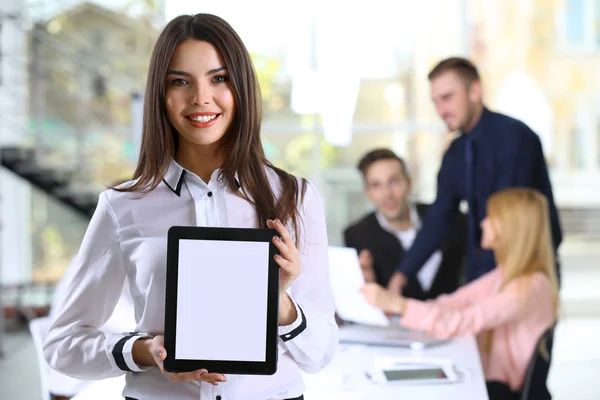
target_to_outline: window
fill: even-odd
[[[582,103],[577,107],[573,116],[571,136],[570,135],[571,145],[571,167],[576,170],[584,170],[593,166],[594,162],[593,155],[595,129],[594,122],[594,116],[592,110],[591,104]]]
[[[565,6],[563,14],[563,27],[561,37],[565,47],[571,49],[589,51],[600,50],[600,0],[565,0]]]
[[[583,45],[585,38],[585,26],[584,22],[585,18],[585,6],[586,0],[567,0],[566,15],[566,38],[568,43],[574,45]]]
[[[585,156],[584,152],[585,146],[584,132],[582,131],[580,127],[573,127],[569,136],[570,142],[570,163],[571,167],[575,170],[583,170],[585,167]]]
[[[600,0],[595,0],[594,5],[594,14],[593,31],[595,42],[595,46],[600,49]]]
[[[597,165],[599,169],[600,167],[600,116],[596,121],[596,155]]]
[[[106,39],[106,32],[102,29],[93,29],[91,33],[91,42],[95,49],[103,49],[105,45]]]

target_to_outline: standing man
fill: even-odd
[[[359,252],[359,260],[365,281],[379,283],[385,287],[406,253],[411,247],[429,205],[411,202],[410,197],[412,183],[404,161],[389,149],[376,149],[363,156],[357,166],[363,177],[365,195],[376,206],[376,211],[369,214],[344,231],[345,245],[354,248]],[[426,261],[424,267],[409,282],[403,291],[405,296],[422,300],[434,298],[443,293],[450,293],[458,288],[463,263],[466,240],[466,221],[463,214],[457,214],[450,232]]]
[[[463,134],[453,142],[445,154],[438,175],[437,199],[430,208],[414,243],[388,284],[390,291],[399,292],[409,279],[415,275],[438,246],[449,230],[449,223],[458,212],[459,201],[466,199],[469,204],[467,257],[465,275],[468,283],[496,267],[492,252],[482,250],[480,246],[481,232],[479,225],[486,215],[486,203],[489,196],[496,191],[508,187],[531,187],[537,189],[547,197],[549,204],[553,243],[556,251],[561,242],[562,234],[554,199],[540,140],[532,130],[520,121],[487,109],[482,103],[482,87],[477,69],[470,61],[462,58],[450,58],[440,62],[429,74],[432,97],[437,112],[444,121],[450,131],[459,131]]]

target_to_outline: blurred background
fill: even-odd
[[[485,102],[490,108],[524,120],[541,137],[566,238],[561,250],[564,278],[562,294],[564,319],[557,336],[551,380],[558,398],[599,399],[592,379],[600,370],[600,351],[596,336],[600,331],[600,267],[596,266],[600,249],[600,9],[600,0],[370,0],[368,4],[328,0],[299,2],[223,0],[217,2],[173,0],[109,0],[84,2],[76,0],[0,0],[0,297],[4,312],[4,357],[10,357],[24,342],[15,347],[6,344],[26,319],[45,313],[53,288],[78,248],[101,190],[118,179],[130,177],[135,167],[141,127],[141,108],[149,59],[154,42],[165,22],[182,13],[210,12],[225,18],[241,36],[252,55],[260,81],[264,101],[262,135],[265,151],[272,163],[316,182],[325,203],[330,244],[341,244],[343,229],[369,209],[355,165],[364,152],[376,147],[389,147],[407,160],[413,177],[415,198],[428,202],[435,198],[436,176],[443,152],[453,138],[438,118],[431,102],[427,72],[442,58],[455,55],[469,57],[478,67],[483,78]],[[579,397],[561,391],[560,381],[572,379],[586,384]],[[16,374],[14,365],[0,360],[0,371]]]

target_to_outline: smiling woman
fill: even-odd
[[[225,20],[210,14],[198,14],[194,16],[179,16],[167,25],[157,41],[151,60],[145,97],[142,146],[138,165],[134,174],[136,181],[131,187],[115,188],[120,191],[146,191],[155,189],[164,177],[172,157],[184,168],[192,171],[207,183],[215,170],[229,187],[236,190],[240,184],[244,189],[242,193],[259,211],[259,226],[264,228],[266,219],[274,215],[280,216],[285,223],[289,222],[295,231],[300,229],[296,207],[306,188],[304,180],[299,180],[274,166],[266,159],[260,139],[261,113],[261,95],[255,71],[249,53],[237,34]],[[281,196],[276,199],[266,176],[267,169],[276,174],[282,187]],[[245,111],[236,114],[236,107]],[[214,115],[213,123],[207,120]]]
[[[127,373],[126,398],[134,400],[190,399],[301,399],[305,388],[299,371],[318,372],[330,362],[336,349],[338,335],[328,269],[327,232],[319,195],[312,184],[275,167],[266,159],[260,139],[261,99],[256,75],[247,50],[236,32],[221,18],[207,14],[176,17],[162,32],[153,51],[145,96],[142,144],[138,164],[132,180],[102,193],[74,266],[74,279],[65,296],[65,305],[50,330],[44,352],[50,366],[62,372],[82,379],[100,379]],[[169,373],[162,368],[166,355],[163,336],[165,309],[167,234],[172,226],[267,228],[278,231],[272,242],[280,253],[273,258],[280,268],[279,289],[279,331],[277,372],[271,376],[222,375],[205,369],[183,373]],[[98,328],[110,316],[126,279],[135,298],[137,332],[105,336]],[[244,302],[228,287],[223,287],[221,301]],[[211,329],[211,320],[196,321],[205,329]],[[218,305],[198,303],[197,307],[212,307],[219,313]],[[241,321],[240,315],[231,315],[232,320]],[[244,326],[240,326],[238,334],[244,335]],[[197,347],[214,345],[198,342]],[[233,266],[246,269],[250,265]]]
[[[168,118],[179,135],[180,144],[184,140],[186,145],[179,145],[176,159],[188,158],[180,152],[189,149],[196,153],[198,146],[213,153],[217,153],[219,143],[232,123],[235,110],[235,104],[234,95],[229,82],[228,72],[220,55],[212,44],[206,41],[188,40],[179,45],[174,53],[167,74],[167,78],[165,100]],[[199,176],[208,181],[210,178],[210,168],[206,168]]]

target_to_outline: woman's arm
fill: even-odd
[[[118,223],[115,215],[108,201],[105,191],[100,196],[96,210],[91,220],[77,256],[72,266],[74,270],[71,281],[66,289],[63,303],[50,328],[44,348],[44,356],[51,367],[62,373],[81,379],[100,379],[117,376],[126,371],[144,371],[132,359],[132,348],[134,341],[144,335],[135,333],[127,334],[108,334],[97,329],[107,321],[119,300],[126,275],[117,233]]]
[[[502,279],[500,269],[496,268],[491,271],[483,275],[479,278],[459,288],[451,294],[443,294],[437,297],[435,301],[438,305],[449,308],[464,308],[482,299],[488,293],[492,291],[492,286]]]
[[[436,307],[443,309],[463,308],[485,297],[485,293],[491,292],[491,286],[495,283],[498,278],[499,270],[493,270],[476,280],[464,286],[453,293],[440,295],[436,300],[425,302],[428,304],[435,304]],[[375,283],[367,283],[361,290],[370,304],[380,308],[384,311],[391,314],[404,314],[407,306],[407,299],[388,290]]]
[[[294,306],[297,318],[290,326],[280,326],[279,331],[280,339],[279,343],[280,351],[289,353],[303,370],[310,373],[316,373],[326,366],[331,360],[337,348],[338,338],[338,328],[334,318],[335,306],[330,280],[328,264],[328,247],[327,234],[323,209],[317,191],[311,183],[307,183],[305,198],[300,210],[301,220],[301,230],[299,236],[302,270],[299,276],[292,284],[288,292]]]
[[[462,308],[454,309],[442,307],[435,302],[422,302],[410,299],[406,301],[405,312],[401,322],[405,326],[415,329],[424,330],[437,337],[444,338],[467,335],[476,335],[483,331],[490,330],[507,322],[519,320],[529,313],[542,311],[545,304],[551,304],[552,298],[552,292],[549,280],[543,275],[539,273],[532,276],[524,276],[516,279],[499,292],[485,296],[480,300]]]

